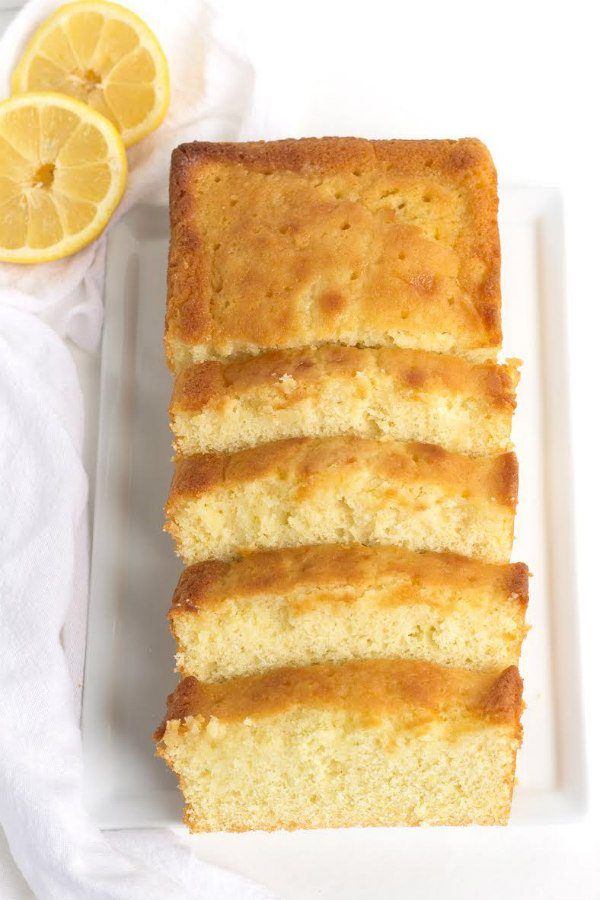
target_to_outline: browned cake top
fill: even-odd
[[[329,378],[343,379],[352,377],[361,372],[378,372],[391,378],[398,389],[421,392],[442,391],[453,394],[462,394],[488,402],[496,410],[514,411],[515,405],[515,391],[518,374],[517,363],[511,360],[505,365],[490,363],[476,364],[457,356],[400,348],[362,348],[328,344],[315,347],[266,352],[260,355],[225,361],[209,361],[192,365],[180,372],[175,382],[170,412],[199,411],[209,406],[216,408],[228,397],[242,396],[255,389],[279,384],[283,378],[289,377],[303,387],[310,388]]]
[[[346,588],[350,590],[368,586],[375,586],[402,578],[408,579],[413,590],[420,587],[434,589],[444,586],[479,590],[504,596],[525,606],[528,599],[528,569],[524,563],[496,565],[452,554],[425,552],[413,552],[393,546],[331,545],[307,546],[253,553],[231,562],[211,560],[190,566],[182,573],[173,597],[173,609],[196,610],[232,597],[251,597],[267,594],[287,596],[299,589],[323,589]]]
[[[167,506],[167,515],[180,500],[197,497],[216,489],[275,476],[289,481],[296,480],[308,491],[312,485],[318,485],[322,478],[331,479],[343,477],[353,470],[368,469],[373,476],[395,483],[422,482],[437,484],[450,494],[475,495],[514,508],[517,502],[518,468],[514,452],[490,458],[474,458],[450,452],[432,444],[391,441],[382,442],[350,436],[337,436],[329,438],[297,438],[278,441],[231,453],[199,454],[177,458]]]
[[[284,668],[254,676],[236,678],[222,683],[203,683],[191,676],[183,679],[168,699],[166,720],[182,720],[191,715],[233,721],[274,715],[291,707],[341,707],[375,716],[397,710],[400,704],[436,714],[445,713],[455,716],[462,713],[475,719],[492,719],[518,725],[522,708],[522,682],[517,668],[513,666],[501,672],[490,673],[438,666],[427,662],[395,659],[354,661],[338,665],[325,664],[298,668]],[[164,732],[164,725],[155,733],[158,740]]]
[[[172,356],[171,341],[206,346],[205,358],[326,342],[404,345],[461,352],[479,348],[499,348],[501,341],[496,171],[486,148],[478,140],[442,141],[373,141],[351,138],[325,138],[242,144],[195,143],[182,145],[173,154],[171,173],[171,241],[168,284],[167,351]]]

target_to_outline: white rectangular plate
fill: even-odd
[[[112,232],[109,243],[102,364],[98,460],[83,718],[87,802],[102,827],[178,825],[181,814],[181,801],[172,776],[153,754],[152,732],[164,714],[166,695],[173,686],[173,646],[165,617],[180,569],[169,538],[162,532],[164,504],[171,476],[171,449],[167,418],[171,379],[164,365],[162,343],[168,227],[166,209],[145,206],[129,214]],[[525,643],[522,665],[525,687],[524,745],[520,753],[512,823],[558,823],[579,817],[585,809],[585,784],[577,638],[577,611],[573,560],[567,369],[562,266],[563,240],[560,196],[552,190],[525,188],[501,192],[505,355],[524,359],[514,437],[520,463],[520,501],[514,559],[528,562],[533,573],[528,619],[532,629]],[[222,857],[233,867],[254,852],[266,854],[263,834],[205,836],[197,839],[213,857]],[[379,853],[378,866],[393,865],[395,842],[402,841],[405,829],[378,829],[368,838],[369,854]],[[300,839],[303,854],[317,852],[323,841],[322,837],[288,834],[271,838],[286,856]],[[347,842],[341,831],[326,852],[339,853],[342,872]],[[348,885],[345,897],[355,896]]]

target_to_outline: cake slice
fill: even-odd
[[[183,572],[176,589],[168,619],[177,645],[177,670],[205,681],[218,681],[277,668],[373,658],[401,658],[420,659],[442,665],[497,670],[518,664],[522,641],[526,633],[525,618],[528,596],[528,570],[524,564],[495,565],[448,554],[416,553],[389,546],[321,545],[252,554],[232,562],[210,561],[194,565]]]
[[[175,449],[182,454],[232,451],[290,437],[320,437],[350,433],[363,437],[430,442],[466,454],[495,454],[511,449],[510,436],[518,372],[517,362],[475,364],[457,356],[395,348],[371,349],[328,344],[313,348],[267,352],[256,357],[199,363],[183,370],[176,379],[170,409]]]
[[[327,343],[409,347],[462,354],[479,359],[494,359],[501,343],[500,304],[500,255],[497,222],[496,172],[487,149],[478,140],[442,141],[372,141],[350,138],[325,138],[242,144],[192,143],[177,147],[172,158],[170,188],[171,241],[169,258],[166,351],[170,366],[176,370],[206,359]]]
[[[157,751],[178,776],[185,801],[185,820],[192,832],[262,830],[359,826],[506,824],[513,790],[516,754],[521,738],[522,684],[516,667],[501,672],[485,673],[402,660],[379,660],[282,670],[211,685],[187,677],[169,698],[166,721],[156,734]]]
[[[166,528],[175,538],[178,554],[189,564],[211,558],[226,559],[242,552],[306,544],[335,543],[395,544],[409,549],[451,552],[498,562],[507,562],[511,553],[518,481],[516,457],[511,453],[491,458],[476,458],[450,453],[434,445],[344,437],[289,439],[230,454],[195,455],[178,459],[166,508]]]

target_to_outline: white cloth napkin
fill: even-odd
[[[188,898],[261,898],[271,896],[264,888],[200,861],[168,830],[101,833],[90,820],[82,804],[82,762],[79,719],[60,634],[70,606],[87,603],[87,481],[82,462],[83,404],[74,364],[65,337],[88,349],[96,349],[101,329],[105,242],[102,238],[70,259],[31,267],[0,265],[0,820],[15,859],[36,895],[45,900]],[[171,109],[161,128],[129,151],[130,175],[126,194],[113,220],[141,198],[155,197],[165,190],[171,148],[186,139],[234,139],[276,136],[290,127],[270,102],[270,73],[262,66],[263,48],[242,46],[224,5],[216,11],[192,0],[133,0],[129,4],[158,34],[169,61],[172,83]],[[58,5],[50,0],[32,0],[16,18],[0,43],[0,97],[7,95],[9,74],[32,28]]]

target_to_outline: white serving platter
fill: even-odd
[[[164,503],[171,475],[171,446],[166,414],[172,382],[164,364],[162,344],[168,228],[166,208],[146,207],[135,209],[113,230],[109,241],[102,362],[99,436],[87,650],[83,700],[83,732],[87,804],[102,827],[179,825],[182,805],[172,776],[153,754],[152,732],[163,716],[166,694],[174,686],[172,642],[165,617],[180,569],[169,538],[162,531]],[[532,627],[521,659],[527,706],[511,824],[519,825],[560,823],[582,817],[587,802],[577,636],[577,602],[574,562],[563,263],[562,207],[559,194],[551,189],[511,188],[501,191],[501,222],[505,355],[524,359],[514,437],[520,463],[520,498],[514,559],[528,561],[533,574],[528,620]],[[349,847],[356,848],[356,832],[224,835],[195,838],[198,848],[234,867],[250,855],[299,852],[339,854],[341,870]],[[393,863],[395,844],[406,839],[407,829],[373,829],[366,840],[380,872]],[[305,897],[297,875],[286,896]],[[363,896],[347,885],[343,897]],[[341,896],[339,885],[332,891],[318,896]]]

